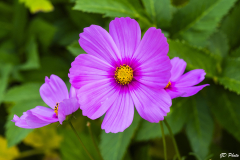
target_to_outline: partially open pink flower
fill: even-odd
[[[85,28],[83,33],[81,33],[79,41],[80,45],[88,54],[81,54],[72,62],[69,76],[70,82],[74,87],[79,89],[77,93],[78,101],[82,110],[83,115],[87,116],[92,119],[98,118],[106,113],[101,127],[107,132],[111,132],[115,133],[124,131],[132,123],[134,114],[134,105],[141,117],[151,122],[157,123],[164,118],[170,110],[171,102],[171,98],[164,89],[169,80],[171,67],[170,60],[167,54],[169,49],[167,41],[160,29],[152,27],[148,29],[141,40],[141,30],[139,25],[134,19],[126,18],[117,18],[109,23],[109,33],[100,26],[95,25]]]
[[[74,87],[71,87],[70,92],[70,96],[66,85],[62,79],[55,75],[51,75],[49,80],[48,76],[45,79],[45,83],[41,86],[40,90],[40,94],[43,100],[50,108],[39,106],[36,107],[23,113],[23,114],[20,118],[16,115],[15,114],[12,121],[15,122],[15,125],[22,128],[37,128],[59,121],[61,125],[64,120],[65,120],[66,116],[71,114],[76,111],[79,107],[79,105],[76,98],[76,91]]]
[[[172,99],[178,97],[188,97],[193,95],[197,93],[204,88],[204,87],[210,85],[208,84],[198,86],[194,86],[204,80],[206,74],[204,70],[202,69],[196,69],[183,74],[185,70],[187,64],[184,60],[177,57],[174,57],[171,61],[172,66],[171,73],[171,77],[169,82],[165,89],[171,97]]]

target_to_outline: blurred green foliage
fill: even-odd
[[[219,159],[220,153],[233,153],[240,154],[240,29],[240,23],[239,19],[240,11],[240,0],[234,0],[95,0],[43,0],[39,1],[23,0],[1,0],[0,5],[0,124],[0,160],[20,159],[29,160],[51,159],[55,160],[62,159],[70,160],[89,159],[67,124],[60,125],[56,123],[39,129],[33,130],[17,128],[11,120],[14,114],[21,115],[25,111],[39,105],[46,106],[39,96],[39,88],[44,82],[44,77],[53,74],[60,76],[69,86],[68,73],[71,63],[77,55],[85,53],[78,43],[78,36],[85,28],[92,24],[99,25],[108,30],[108,23],[116,17],[130,17],[136,19],[139,23],[143,33],[150,27],[161,28],[163,32],[168,38],[170,58],[179,57],[187,61],[187,70],[201,68],[206,71],[206,78],[203,83],[211,84],[193,97],[174,99],[171,109],[166,118],[176,138],[181,153],[187,160],[196,159],[200,160],[211,159]],[[142,119],[136,113],[132,125],[122,133],[108,134],[101,130],[101,119],[92,121],[82,115],[80,110],[75,113],[73,123],[82,138],[85,145],[95,159],[99,158],[87,129],[86,122],[90,121],[93,132],[101,151],[102,157],[106,160],[135,160],[152,160],[163,159],[163,148],[161,138],[162,137],[159,124],[151,123]],[[170,160],[174,158],[175,152],[166,126],[163,127],[167,136],[168,156]]]

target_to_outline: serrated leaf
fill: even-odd
[[[39,89],[42,84],[38,83],[27,83],[22,85],[13,87],[7,91],[6,95],[5,96],[3,101],[12,102],[16,102],[20,101],[36,99],[40,99]]]
[[[177,57],[184,59],[187,63],[187,68],[190,69],[204,69],[206,73],[206,76],[211,77],[213,77],[217,75],[217,71],[221,70],[220,65],[220,60],[215,59],[210,53],[205,51],[201,49],[196,48],[189,45],[188,44],[177,41],[168,40],[169,46],[169,52],[168,54],[170,58]]]
[[[130,0],[132,1],[124,0],[100,0],[102,1],[96,0],[90,0],[92,1],[86,0],[76,0],[76,4],[73,8],[74,10],[78,10],[86,12],[98,13],[103,14],[108,17],[126,17],[137,18],[143,22],[148,25],[151,25],[149,21],[142,14],[143,10],[138,0]]]
[[[206,44],[206,40],[215,30],[223,16],[227,14],[231,7],[235,4],[236,0],[204,0],[198,1],[200,0],[191,0],[186,6],[180,9],[176,12],[175,13],[172,22],[172,27],[171,29],[172,37],[176,38],[180,38],[185,40],[192,44],[197,45],[205,46]]]
[[[218,78],[219,82],[227,88],[232,91],[236,92],[236,93],[240,94],[240,61],[240,57],[238,58],[225,58],[223,64],[223,71],[221,77]]]
[[[171,9],[171,5],[169,0],[142,0],[144,6],[147,12],[156,26],[160,28],[164,28],[169,27],[172,16]]]
[[[90,159],[87,154],[78,140],[76,136],[72,130],[65,129],[61,129],[62,136],[64,137],[64,138],[61,144],[60,149],[62,155],[62,159],[65,160],[77,160],[81,159],[86,160],[90,160]],[[79,137],[80,137],[85,147],[86,147],[90,154],[94,159],[95,160],[100,160],[100,158],[97,153],[96,149],[89,134],[88,135],[84,133],[79,133]]]
[[[45,106],[45,104],[42,99],[38,98],[39,99],[32,99],[24,100],[17,102],[16,103],[11,109],[9,116],[8,114],[8,119],[6,124],[5,127],[6,129],[5,134],[8,141],[8,147],[14,146],[24,139],[31,131],[32,133],[32,129],[28,129],[22,128],[15,126],[14,122],[10,121],[13,119],[13,115],[15,114],[19,116],[19,117],[25,112],[30,109],[34,108],[37,106]]]
[[[40,67],[39,56],[37,43],[34,37],[32,36],[29,41],[27,45],[26,51],[27,57],[27,62],[24,64],[20,66],[21,71],[22,70],[37,69]]]
[[[207,101],[199,94],[192,97],[192,103],[190,118],[187,124],[186,129],[186,133],[188,138],[190,142],[191,147],[195,154],[202,159],[204,159],[208,154],[213,134],[213,131],[214,125],[207,103]]]
[[[56,127],[58,127],[54,124],[52,124],[44,127],[38,128],[34,130],[22,141],[26,144],[35,148],[40,148],[40,149],[48,151],[54,149],[59,148],[60,144],[61,140],[62,142],[63,137],[59,135],[56,131]],[[58,125],[60,124],[55,123]]]
[[[134,17],[138,17],[139,15],[139,14],[134,6],[130,5],[132,4],[128,2],[130,1],[125,0],[119,1],[121,0],[100,0],[102,1],[94,0],[90,0],[92,1],[86,0],[76,0],[76,4],[73,9],[87,12],[100,13],[105,14],[105,16],[114,17],[127,17],[125,16]]]
[[[16,146],[9,148],[7,146],[7,140],[1,136],[0,137],[0,160],[12,160],[16,158],[20,154],[18,148]]]
[[[224,90],[222,87],[212,86],[210,90],[210,88],[208,88],[208,95],[207,95],[209,99],[208,102],[213,114],[221,126],[224,128],[231,134],[240,142],[240,106],[239,108],[240,101],[239,97],[236,93]],[[217,96],[215,96],[216,94],[217,92]]]
[[[0,70],[0,76],[1,74],[0,79],[0,85],[1,83],[0,88],[0,105],[3,99],[4,95],[4,94],[8,84],[8,80],[10,73],[12,69],[12,66],[8,64],[4,65],[0,65],[1,69]]]
[[[234,49],[239,45],[240,37],[240,29],[239,31],[240,23],[239,19],[240,11],[240,3],[237,3],[236,5],[230,13],[226,17],[223,21],[220,29],[226,34],[229,40],[229,42],[230,48]]]
[[[72,55],[74,56],[78,56],[80,54],[85,54],[85,52],[80,46],[78,42],[75,42],[71,44],[72,45],[67,46],[67,48]]]
[[[189,109],[191,106],[189,102],[189,98],[176,98],[178,99],[173,99],[172,105],[170,109],[170,111],[165,118],[169,124],[172,130],[173,134],[180,132],[187,119],[189,114],[190,114]],[[135,138],[136,141],[145,141],[156,138],[161,138],[162,136],[162,134],[160,128],[160,124],[158,123],[151,123],[145,120],[143,120],[138,130],[137,131]],[[170,133],[165,125],[163,125],[164,127],[164,131],[165,135],[168,135]]]
[[[221,59],[227,56],[229,49],[228,40],[226,36],[223,32],[219,31],[217,32],[216,32],[210,36],[208,44],[209,51],[220,59]]]
[[[102,155],[104,160],[120,160],[123,158],[126,151],[132,139],[137,128],[141,118],[138,114],[136,110],[135,109],[134,119],[131,125],[126,129],[122,132],[116,133],[105,133],[105,131],[103,129],[101,135],[100,151]]]
[[[43,12],[49,12],[53,10],[54,8],[50,1],[48,0],[39,0],[35,1],[31,0],[19,0],[20,3],[24,3],[26,6],[27,7],[28,7],[31,13],[34,13],[42,11]]]

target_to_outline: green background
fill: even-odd
[[[168,40],[169,46],[169,58],[179,57],[187,61],[187,70],[202,68],[206,71],[206,78],[201,84],[211,84],[192,97],[174,99],[171,109],[166,118],[174,133],[181,155],[187,160],[200,160],[219,159],[220,153],[231,153],[240,154],[240,28],[240,0],[234,0],[53,0],[49,1],[45,0],[0,0],[0,7],[0,127],[0,160],[16,159],[31,160],[76,160],[88,158],[68,124],[59,125],[58,123],[52,124],[42,128],[33,130],[17,128],[11,120],[14,114],[20,115],[27,110],[40,105],[46,106],[39,96],[39,88],[44,82],[45,76],[55,74],[62,78],[70,88],[68,74],[71,63],[77,55],[84,53],[78,43],[79,33],[83,32],[83,28],[87,27],[92,24],[99,25],[108,30],[109,22],[116,17],[130,17],[136,19],[140,25],[143,35],[149,27],[161,28]],[[81,115],[81,111],[79,110],[74,114],[73,123],[82,138],[84,143],[95,159],[100,159],[94,147],[86,125],[87,121],[90,122],[94,137],[98,144],[104,160],[158,160],[163,159],[163,148],[159,124],[151,123],[144,120],[135,112],[134,120],[130,127],[121,133],[113,134],[106,134],[101,128],[101,119],[93,121]],[[168,159],[174,159],[175,151],[166,126],[164,126],[166,135]]]

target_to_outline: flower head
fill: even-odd
[[[141,30],[138,23],[134,19],[126,18],[117,18],[109,23],[109,33],[101,27],[96,25],[92,25],[84,29],[84,32],[80,34],[79,45],[89,54],[81,54],[72,62],[69,76],[70,82],[75,88],[79,89],[77,93],[78,101],[82,110],[83,115],[87,116],[92,119],[98,118],[106,113],[101,127],[107,132],[121,132],[127,128],[132,123],[134,114],[134,105],[141,117],[151,122],[158,122],[164,118],[170,110],[171,102],[171,98],[164,89],[169,80],[171,67],[170,60],[167,55],[169,47],[166,39],[160,29],[152,27],[148,29],[141,40]]]
[[[165,88],[165,89],[171,97],[172,99],[178,97],[188,97],[193,95],[197,93],[204,88],[204,87],[210,85],[208,84],[197,86],[193,86],[204,80],[206,74],[204,70],[202,69],[196,69],[183,74],[185,70],[187,64],[186,63],[184,60],[177,57],[176,57],[172,59],[171,60],[172,67],[171,72],[171,77],[169,82]]]
[[[76,91],[74,87],[71,87],[70,91],[70,95],[69,95],[67,87],[63,80],[59,78],[59,77],[55,75],[51,75],[49,80],[48,76],[45,78],[45,82],[40,88],[40,93],[41,97],[43,100],[50,108],[39,106],[36,107],[23,113],[23,114],[20,118],[16,115],[15,114],[12,121],[15,122],[15,125],[22,128],[37,128],[59,121],[61,125],[64,120],[65,120],[66,116],[71,114],[76,111],[79,107],[79,105],[76,98]]]

